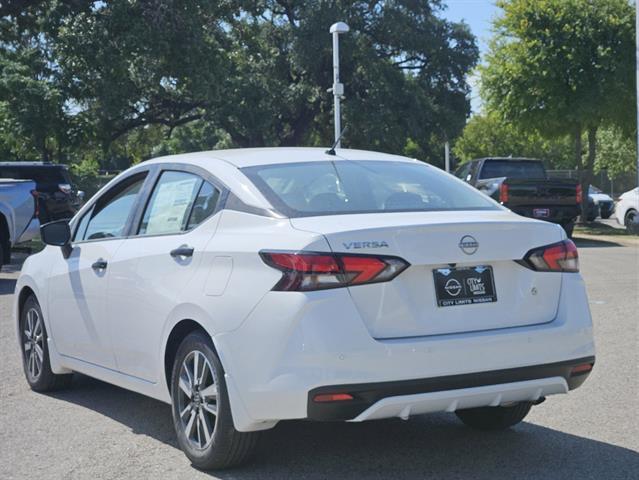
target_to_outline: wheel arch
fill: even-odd
[[[8,222],[6,217],[3,212],[0,211],[0,241],[3,247],[8,247],[2,249],[3,256],[0,260],[0,264],[4,264],[9,262],[10,258],[10,247],[11,241]]]
[[[194,331],[201,331],[210,338],[214,349],[216,351],[212,336],[207,331],[202,324],[192,319],[187,318],[179,321],[173,326],[166,340],[165,344],[163,360],[164,372],[164,376],[169,394],[171,390],[171,379],[173,364],[179,347],[184,338]]]

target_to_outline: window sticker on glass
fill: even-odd
[[[165,172],[156,186],[143,220],[139,233],[148,235],[153,234],[175,233],[184,230],[193,201],[201,183],[201,179],[196,176],[179,172]]]

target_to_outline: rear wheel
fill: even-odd
[[[35,296],[31,295],[27,299],[22,309],[20,318],[21,348],[23,355],[23,367],[26,379],[32,390],[40,392],[46,392],[68,387],[71,383],[72,375],[68,374],[61,375],[55,374],[51,370],[47,339],[47,334],[43,318],[42,312]]]
[[[529,412],[532,406],[532,402],[521,402],[512,406],[484,407],[456,411],[456,416],[466,425],[473,428],[481,430],[504,430],[521,422]]]
[[[176,430],[179,445],[194,466],[204,470],[228,468],[244,462],[254,450],[259,436],[259,432],[239,432],[234,427],[222,366],[213,348],[211,340],[202,332],[193,332],[184,339],[177,352],[173,367],[171,384],[174,426]]]

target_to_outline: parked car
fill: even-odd
[[[580,212],[581,188],[575,181],[565,180],[549,179],[542,161],[537,159],[521,158],[490,157],[473,160],[460,166],[454,174],[519,215],[560,224],[571,237],[575,221]]]
[[[72,183],[67,167],[61,164],[37,162],[0,162],[0,178],[29,179],[35,181],[38,195],[39,211],[39,219],[42,224],[55,220],[71,218],[78,210],[80,203],[76,190]]]
[[[0,266],[10,263],[12,247],[20,243],[27,242],[39,234],[39,224],[36,213],[35,182],[27,180],[0,179]]]
[[[638,187],[626,192],[621,195],[615,207],[615,212],[618,223],[625,226],[629,230],[639,233],[639,187]]]
[[[47,248],[26,260],[16,286],[14,312],[26,379],[33,390],[44,391],[68,385],[71,372],[79,372],[170,403],[178,443],[194,465],[205,469],[226,467],[244,461],[256,445],[257,433],[288,419],[360,421],[452,411],[466,424],[483,430],[504,429],[520,422],[533,407],[549,395],[565,393],[582,385],[595,363],[591,318],[576,248],[559,226],[519,216],[442,170],[405,157],[340,148],[335,156],[311,147],[216,151],[164,157],[139,164],[122,173],[88,201],[71,222],[51,222],[40,229]]]
[[[593,185],[590,185],[589,192],[589,206],[590,210],[588,220],[593,221],[599,216],[603,219],[609,219],[614,210],[614,202],[612,198]]]

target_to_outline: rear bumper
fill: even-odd
[[[251,431],[274,425],[278,420],[311,418],[324,419],[354,419],[381,399],[448,392],[455,398],[460,390],[478,388],[484,390],[494,385],[507,385],[547,378],[560,379],[567,387],[563,390],[543,391],[539,394],[561,393],[577,386],[582,379],[566,378],[572,364],[595,356],[591,318],[584,285],[579,274],[563,274],[559,306],[554,320],[544,324],[471,332],[385,340],[372,338],[347,291],[343,289],[307,293],[269,292],[237,329],[214,335],[214,342],[225,369],[232,403],[235,426],[241,431]],[[309,393],[336,387],[356,388],[360,403],[353,410],[332,412],[329,407],[309,408]],[[518,395],[529,398],[526,386]]]
[[[586,379],[590,372],[571,374],[572,367],[585,364],[595,365],[595,356],[567,361],[516,368],[414,380],[363,384],[324,386],[310,390],[308,397],[308,418],[314,420],[352,420],[357,421],[439,411],[453,411],[463,408],[471,408],[479,406],[497,406],[501,404],[516,401],[534,401],[545,395],[564,393],[580,386]],[[317,402],[313,399],[318,395],[344,393],[352,396],[354,400],[327,402]]]
[[[578,205],[562,206],[553,205],[529,206],[513,206],[506,204],[505,206],[511,209],[513,212],[525,217],[546,221],[559,224],[566,224],[574,220],[579,215],[580,211]],[[535,216],[534,213],[537,209],[543,210],[547,209],[548,216]]]

